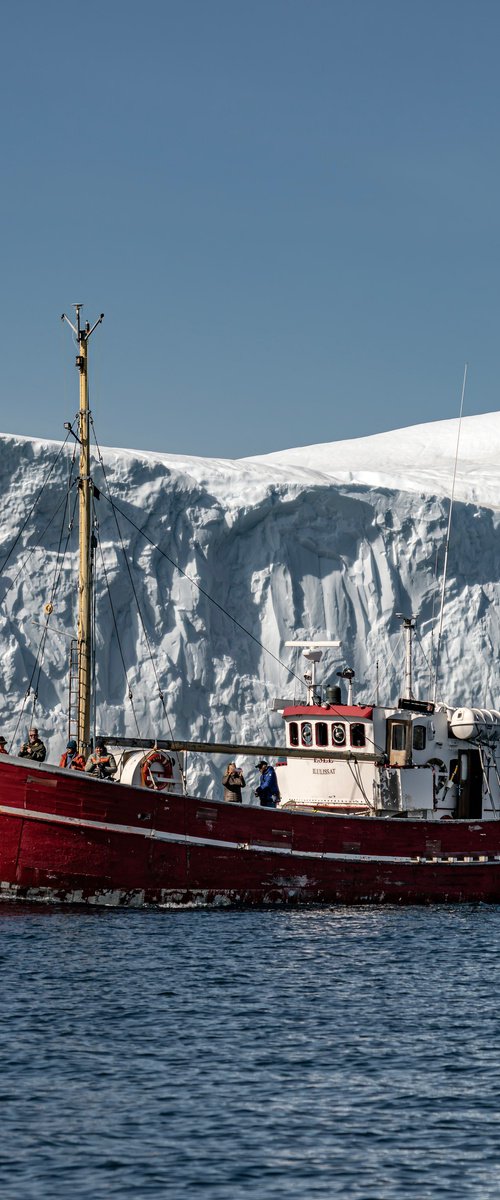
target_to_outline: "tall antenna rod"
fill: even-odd
[[[101,323],[104,316],[102,312],[92,327],[87,321],[83,327],[80,321],[81,302],[73,305],[76,311],[76,325],[63,313],[60,319],[66,321],[75,335],[78,347],[76,366],[80,373],[79,404],[79,426],[80,456],[78,485],[79,489],[79,577],[77,645],[78,659],[77,739],[79,752],[86,755],[90,752],[92,632],[91,618],[92,606],[92,566],[91,507],[93,484],[90,473],[89,409],[88,396],[88,342],[97,325]]]
[[[436,703],[441,639],[443,623],[445,592],[447,576],[448,557],[452,514],[453,508],[456,476],[463,409],[467,376],[468,364],[465,362],[461,399],[455,459],[449,512],[442,585],[440,614],[436,650],[436,661],[433,698],[434,703]]]
[[[413,615],[406,617],[401,613],[397,613],[396,616],[403,621],[403,630],[405,654],[404,698],[409,700],[414,699],[412,675],[412,651],[413,631],[416,625],[416,619]]]

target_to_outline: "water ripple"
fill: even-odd
[[[0,909],[2,957],[0,1047],[3,1138],[0,1147],[1,1200],[85,1200],[201,1197],[205,1200],[351,1197],[355,1200],[496,1199],[500,1190],[499,1019],[499,908],[347,909],[280,911],[89,911],[8,905]]]

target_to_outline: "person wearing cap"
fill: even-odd
[[[39,736],[37,727],[31,727],[28,736],[28,741],[22,744],[18,753],[20,757],[28,757],[33,761],[44,762],[46,755],[46,748]]]
[[[95,744],[95,751],[88,758],[85,768],[86,773],[95,774],[101,779],[112,780],[117,770],[116,760],[113,755],[107,750],[104,738],[97,736]]]
[[[7,756],[8,752],[6,748],[6,739],[2,736],[0,736],[0,754],[5,754]]]
[[[77,752],[77,743],[75,739],[68,739],[66,750],[62,755],[60,761],[59,766],[65,768],[81,771],[85,771],[85,760],[83,756]]]
[[[227,767],[222,778],[222,782],[224,789],[224,800],[231,802],[242,803],[242,790],[246,785],[242,771],[236,767],[236,762],[231,762]]]
[[[255,791],[255,795],[259,797],[261,806],[265,807],[276,808],[278,802],[280,798],[280,794],[276,774],[274,769],[267,761],[262,759],[257,765],[260,772],[260,783]]]

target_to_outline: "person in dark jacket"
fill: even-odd
[[[20,757],[27,757],[34,761],[43,762],[46,756],[46,748],[43,742],[39,737],[38,729],[35,726],[29,729],[28,740],[21,746],[18,753]]]
[[[6,739],[2,736],[0,736],[0,754],[5,754],[7,756],[8,752],[6,748]]]
[[[70,739],[67,744],[66,751],[62,754],[59,765],[61,767],[81,771],[85,771],[85,760],[83,756],[77,752],[77,743],[75,739]]]
[[[242,771],[236,767],[235,763],[231,762],[226,769],[222,778],[224,790],[224,800],[231,802],[242,803],[242,788],[246,786],[244,777]]]
[[[113,755],[107,750],[104,738],[97,736],[95,744],[95,752],[89,756],[85,768],[86,773],[97,774],[99,778],[109,780],[113,778],[117,768],[116,760]]]
[[[275,770],[266,760],[262,760],[257,764],[260,772],[260,783],[255,791],[255,795],[259,797],[261,806],[275,808],[280,798],[280,794]]]

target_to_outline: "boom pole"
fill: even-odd
[[[103,313],[91,328],[87,321],[83,327],[80,320],[80,311],[83,306],[79,303],[74,305],[76,312],[76,327],[64,313],[61,318],[66,320],[75,334],[78,350],[76,357],[76,366],[79,371],[79,407],[78,418],[80,454],[78,487],[79,491],[79,565],[77,646],[78,666],[77,699],[77,736],[79,753],[86,755],[90,752],[92,653],[92,553],[91,520],[93,483],[90,472],[89,406],[88,389],[88,342],[93,331],[103,318]]]

